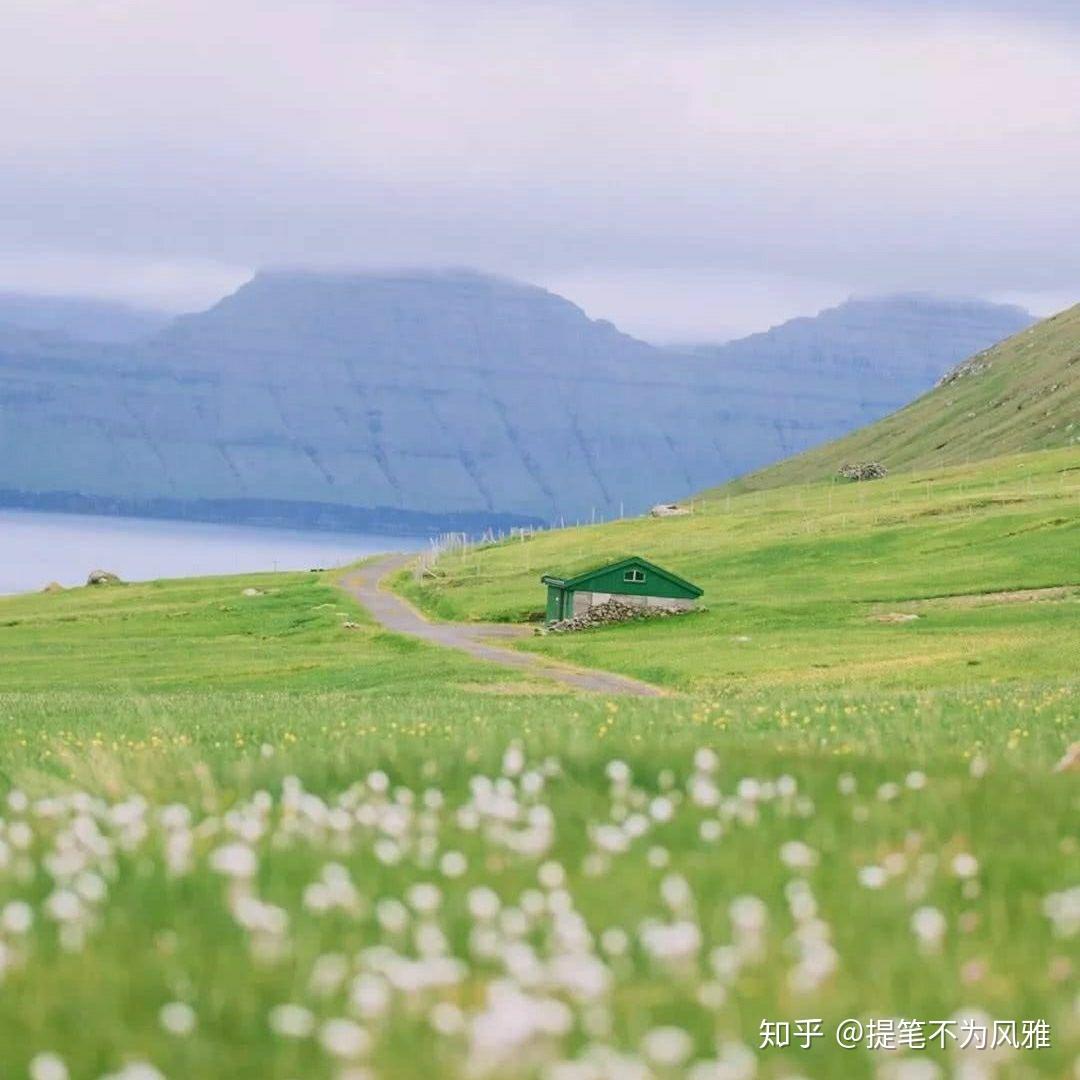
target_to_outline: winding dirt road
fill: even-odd
[[[624,676],[592,670],[577,669],[555,664],[533,654],[518,651],[490,643],[492,639],[510,639],[529,635],[528,629],[502,624],[433,623],[427,620],[409,603],[385,586],[385,579],[411,562],[414,556],[405,554],[380,557],[343,576],[339,584],[367,609],[378,623],[388,630],[417,637],[435,644],[460,650],[480,659],[526,671],[532,674],[559,682],[575,689],[602,693],[648,697],[664,696],[664,691],[649,684]]]

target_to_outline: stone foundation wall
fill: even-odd
[[[690,600],[663,597],[605,593],[599,592],[578,591],[574,593],[573,615],[579,615],[596,606],[615,600],[628,606],[654,608],[675,611],[688,611],[694,608],[694,601]]]

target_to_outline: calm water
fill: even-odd
[[[308,532],[252,527],[0,510],[0,595],[41,589],[52,580],[67,586],[85,583],[87,574],[94,569],[110,570],[129,582],[159,578],[338,566],[362,556],[388,551],[418,550],[426,543],[422,538],[358,534]]]

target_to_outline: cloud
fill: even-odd
[[[711,281],[721,291],[687,331],[749,329],[745,297],[765,292],[777,298],[760,309],[794,312],[810,296],[918,288],[967,293],[1049,293],[1080,289],[1080,251],[1061,240],[1080,226],[1080,70],[1075,59],[1080,30],[1064,5],[964,4],[742,4],[632,1],[399,0],[395,3],[263,0],[7,0],[0,39],[0,84],[9,107],[0,155],[0,227],[7,258],[144,260],[148,265],[250,267],[265,264],[471,264],[549,283],[579,283],[608,317],[674,331],[689,319],[684,298]]]
[[[0,251],[0,291],[119,300],[147,308],[178,312],[201,310],[240,286],[252,276],[248,267],[228,267],[218,262],[193,259],[170,261],[145,257],[62,251],[15,253]]]

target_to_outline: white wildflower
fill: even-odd
[[[78,875],[75,881],[75,890],[83,900],[89,903],[101,903],[107,895],[107,887],[101,876],[91,871],[84,871]]]
[[[973,855],[968,852],[962,852],[954,856],[951,865],[952,872],[957,877],[963,879],[968,879],[973,878],[977,875],[979,868],[978,860]]]
[[[911,927],[922,946],[928,950],[936,950],[943,939],[947,929],[947,920],[940,910],[931,906],[922,906],[914,912],[911,919]]]
[[[494,919],[500,910],[501,902],[497,894],[487,886],[479,886],[470,890],[467,897],[468,910],[474,919],[484,921]]]
[[[460,1008],[452,1003],[444,1001],[434,1005],[429,1014],[429,1021],[433,1029],[439,1034],[445,1037],[451,1037],[460,1033],[464,1029],[465,1018]]]
[[[525,756],[520,744],[512,743],[507,749],[503,756],[502,769],[504,775],[508,777],[516,777],[523,771],[525,763]]]
[[[405,905],[393,898],[381,898],[375,906],[376,919],[384,931],[393,934],[401,933],[407,928],[409,921],[409,912]]]
[[[245,879],[253,877],[257,871],[258,861],[255,852],[246,845],[238,842],[224,845],[215,849],[210,856],[210,865],[213,870],[224,875],[239,879]]]
[[[729,906],[729,915],[734,926],[738,932],[747,933],[759,933],[765,928],[768,918],[768,911],[764,902],[756,896],[741,896],[735,898]]]
[[[681,912],[692,905],[693,897],[689,884],[683,876],[676,874],[669,874],[661,881],[661,895],[664,902],[672,911]]]
[[[643,924],[640,933],[641,944],[654,959],[664,963],[680,963],[696,958],[702,943],[701,931],[697,923],[690,920],[681,920],[670,924],[652,921]]]
[[[719,758],[715,751],[709,748],[699,748],[694,755],[694,767],[699,771],[705,773],[711,773],[717,770],[719,763]]]
[[[269,1015],[269,1026],[274,1033],[280,1036],[290,1038],[305,1038],[311,1035],[315,1026],[315,1018],[311,1011],[301,1005],[290,1003],[274,1006]]]
[[[623,929],[616,927],[612,927],[603,931],[600,937],[600,945],[602,950],[610,956],[623,956],[629,949],[629,937]]]
[[[693,1041],[690,1035],[682,1028],[671,1026],[665,1026],[652,1029],[642,1039],[642,1051],[645,1057],[656,1065],[665,1068],[675,1068],[683,1064],[693,1052]]]
[[[378,861],[384,865],[391,866],[399,864],[402,858],[401,846],[389,837],[380,837],[373,846],[373,853]]]
[[[565,883],[566,877],[564,869],[558,862],[548,861],[541,865],[538,872],[538,880],[545,889],[561,889]]]
[[[1050,894],[1043,901],[1043,912],[1051,921],[1055,936],[1065,939],[1073,937],[1080,933],[1080,885],[1070,889]]]
[[[316,958],[309,979],[309,987],[314,994],[321,996],[327,996],[336,993],[344,983],[349,973],[349,962],[344,955],[337,953],[327,953]]]
[[[191,1033],[195,1028],[197,1019],[195,1012],[190,1005],[183,1002],[176,1001],[165,1004],[159,1011],[159,1021],[162,1028],[169,1034],[182,1037]]]
[[[38,1054],[30,1061],[28,1069],[30,1080],[68,1080],[69,1072],[63,1059],[54,1053],[44,1052]]]
[[[191,821],[191,810],[184,804],[169,804],[160,810],[158,818],[163,828],[169,831],[188,828]]]
[[[27,902],[15,900],[7,903],[0,913],[0,926],[7,934],[20,935],[27,933],[33,924],[34,913],[32,908]]]
[[[720,839],[723,833],[723,828],[720,822],[713,818],[709,818],[702,821],[699,826],[699,835],[702,840],[708,843],[714,843]]]
[[[429,915],[437,911],[442,901],[442,894],[438,887],[430,883],[417,883],[409,888],[406,895],[406,899],[411,907],[420,914]]]
[[[780,851],[780,859],[787,866],[793,869],[809,869],[815,866],[818,861],[817,852],[807,844],[797,840],[787,842],[782,845]]]
[[[717,981],[704,981],[699,984],[696,995],[698,1003],[701,1007],[711,1011],[717,1011],[723,1008],[727,1001],[727,991],[724,985]]]
[[[624,786],[630,782],[631,776],[631,771],[628,765],[624,762],[620,760],[612,760],[606,767],[605,771],[608,779],[614,784],[620,786]]]
[[[647,861],[651,868],[658,869],[662,869],[668,866],[670,862],[670,854],[667,849],[661,846],[652,846],[647,853]]]
[[[464,875],[469,867],[466,858],[460,851],[446,851],[440,859],[439,868],[443,875],[449,878],[458,878]]]
[[[858,874],[858,881],[865,888],[874,890],[882,888],[887,882],[888,876],[886,871],[883,867],[875,865],[869,865],[859,869]]]
[[[17,850],[25,851],[29,849],[33,842],[33,831],[25,821],[15,821],[9,825],[7,835],[11,846]]]
[[[357,976],[350,985],[349,998],[352,1008],[361,1018],[368,1020],[380,1017],[386,1013],[391,1003],[391,988],[382,976],[368,972],[364,972]]]
[[[45,903],[45,911],[53,919],[58,922],[72,922],[79,919],[83,913],[82,903],[78,895],[69,889],[56,889],[47,899]]]
[[[372,1041],[368,1032],[354,1021],[344,1018],[334,1018],[323,1023],[319,1031],[319,1041],[325,1051],[333,1056],[344,1059],[351,1059],[361,1056],[369,1051]]]

